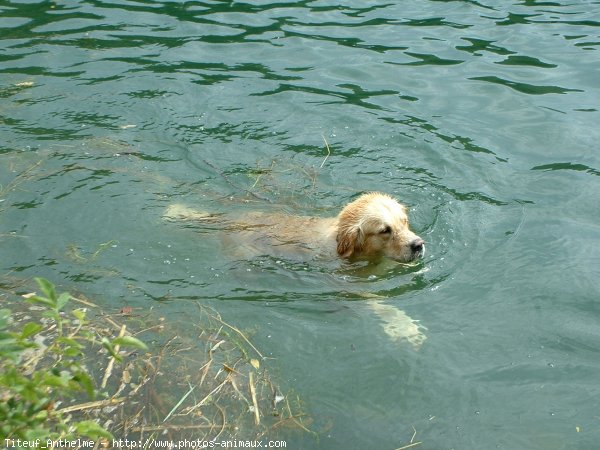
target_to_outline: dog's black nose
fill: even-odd
[[[424,246],[424,242],[421,238],[417,238],[410,243],[410,246],[413,253],[418,253],[423,251]]]

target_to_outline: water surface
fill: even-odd
[[[194,321],[192,301],[208,303],[240,328],[254,329],[254,342],[274,358],[268,362],[285,390],[292,389],[302,398],[318,437],[282,429],[289,448],[394,449],[409,443],[414,432],[421,449],[592,449],[600,438],[598,413],[600,328],[599,187],[600,3],[596,1],[513,2],[485,1],[332,2],[328,1],[57,1],[4,1],[0,6],[0,273],[13,277],[45,276],[68,290],[79,291],[109,308],[160,306],[167,317]],[[252,258],[231,258],[211,227],[168,222],[161,217],[173,202],[218,213],[260,210],[330,216],[359,193],[372,190],[390,193],[409,206],[414,230],[428,241],[424,262],[408,269],[390,263],[368,268],[333,262],[300,262],[266,254]],[[419,349],[390,339],[369,303],[374,299],[419,321],[427,338]]]

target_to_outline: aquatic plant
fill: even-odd
[[[110,339],[106,337],[99,339],[86,319],[86,310],[82,308],[72,309],[68,315],[63,310],[73,298],[69,293],[57,293],[54,285],[44,278],[35,278],[42,295],[33,293],[24,295],[25,301],[42,308],[38,320],[15,323],[10,309],[0,309],[0,438],[14,440],[21,439],[29,443],[38,439],[45,441],[85,436],[91,438],[112,438],[111,434],[94,420],[73,420],[71,413],[78,408],[64,405],[68,399],[80,399],[83,392],[92,400],[102,395],[84,362],[84,348],[89,347],[103,347],[109,352],[112,361],[121,359],[118,348],[127,346],[145,349],[145,344],[131,336],[120,336]]]
[[[7,291],[1,297],[25,298],[32,305],[25,309],[22,302],[12,302],[12,310],[0,309],[0,438],[31,442],[89,437],[98,443],[108,445],[111,439],[134,439],[147,443],[159,440],[200,439],[204,441],[245,438],[264,439],[275,437],[283,428],[316,435],[309,428],[313,421],[304,411],[300,398],[291,392],[284,393],[271,377],[264,356],[251,342],[248,333],[224,321],[216,310],[198,303],[198,313],[185,334],[173,323],[157,315],[158,308],[143,309],[127,306],[108,314],[82,295],[58,294],[54,285],[38,277],[37,282],[42,295],[32,293],[19,296]],[[141,340],[152,344],[150,352]]]

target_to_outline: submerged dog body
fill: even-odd
[[[271,213],[255,212],[243,214],[239,217],[222,219],[222,217],[198,212],[181,205],[171,205],[164,216],[174,219],[220,222],[224,231],[228,231],[226,239],[236,248],[267,247],[278,253],[305,253],[310,252],[321,255],[336,254],[340,257],[350,259],[375,259],[386,257],[402,262],[410,262],[424,255],[424,241],[410,230],[406,208],[391,197],[386,194],[375,192],[363,195],[345,206],[337,217],[325,218],[302,216],[294,216],[281,213]]]
[[[425,249],[423,240],[410,230],[406,208],[388,195],[376,192],[363,195],[345,206],[337,217],[325,218],[305,216],[294,216],[283,213],[252,212],[240,214],[217,215],[192,209],[180,204],[171,205],[163,216],[168,219],[199,223],[218,230],[227,253],[232,253],[239,259],[246,259],[266,254],[279,257],[309,259],[316,257],[335,259],[339,257],[352,260],[356,259],[377,260],[385,257],[405,263],[423,256]],[[378,298],[367,303],[372,311],[381,318],[384,331],[393,341],[407,341],[417,350],[426,339],[421,326],[402,311]]]

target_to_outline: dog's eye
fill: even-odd
[[[390,234],[392,230],[390,226],[385,226],[380,232],[380,234]]]

